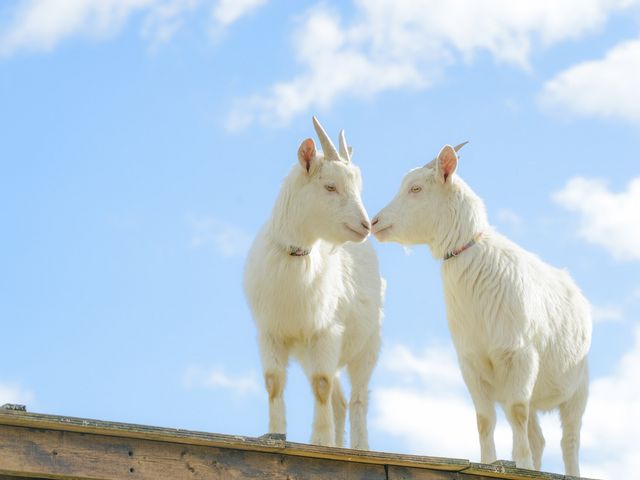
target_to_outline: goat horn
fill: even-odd
[[[469,143],[469,141],[465,141],[465,142],[459,144],[454,147],[453,147],[455,152],[457,153],[462,147],[468,143]],[[436,158],[433,159],[433,160],[424,165],[424,167],[433,166],[431,165],[435,164]]]
[[[338,152],[333,144],[331,140],[315,116],[313,116],[313,124],[319,139],[326,160],[338,160],[339,156]]]
[[[344,130],[341,130],[339,136],[339,149],[340,157],[343,159],[348,163],[350,162],[350,157],[345,137]]]
[[[455,152],[458,152],[462,147],[468,143],[470,142],[468,141],[464,141],[466,142],[461,143],[454,147]]]

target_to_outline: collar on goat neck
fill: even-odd
[[[448,260],[459,255],[466,250],[470,248],[478,242],[483,235],[483,232],[477,232],[474,236],[467,244],[452,251],[446,253],[446,254],[443,258],[444,261]]]
[[[289,245],[287,250],[289,255],[290,256],[294,256],[298,257],[310,255],[311,249],[304,249],[304,248],[291,245]]]
[[[299,257],[308,256],[311,252],[316,242],[295,231],[296,229],[286,225],[286,222],[281,222],[285,224],[283,229],[282,224],[276,223],[271,224],[267,231],[268,238],[275,252],[286,252],[287,256]]]

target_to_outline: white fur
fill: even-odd
[[[245,290],[256,324],[266,387],[269,394],[269,433],[286,433],[285,408],[283,396],[288,361],[290,354],[299,361],[311,384],[315,400],[312,443],[333,446],[343,446],[346,404],[339,380],[339,370],[346,366],[351,382],[350,416],[351,448],[368,449],[366,419],[368,399],[368,384],[379,353],[383,286],[374,249],[366,239],[370,225],[360,197],[361,181],[359,169],[343,158],[326,160],[309,138],[303,142],[299,151],[299,162],[285,179],[271,216],[256,238],[247,259],[244,282]],[[290,256],[287,250],[290,245],[311,250],[308,256]],[[326,186],[334,186],[336,191],[327,191]]]
[[[445,146],[435,161],[406,175],[396,196],[373,220],[373,230],[380,241],[394,241],[404,244],[427,243],[436,259],[470,242],[476,232],[484,232],[479,242],[456,257],[443,261],[441,268],[448,322],[463,376],[476,408],[482,462],[490,463],[496,460],[493,432],[495,425],[495,402],[502,405],[513,431],[513,458],[519,467],[540,469],[544,441],[536,413],[558,408],[563,429],[562,448],[566,474],[579,476],[578,456],[581,422],[588,395],[588,375],[587,356],[591,339],[590,305],[567,273],[550,266],[493,230],[489,225],[483,202],[455,173],[458,158],[450,146]]]

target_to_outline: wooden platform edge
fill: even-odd
[[[302,457],[392,467],[402,467],[460,473],[462,478],[475,475],[485,478],[497,478],[513,480],[575,480],[576,478],[553,473],[519,469],[509,464],[512,462],[498,462],[492,465],[473,463],[465,459],[434,457],[326,447],[291,442],[267,436],[255,437],[239,436],[117,422],[36,413],[0,408],[0,426],[27,428],[133,439],[203,447],[212,447],[245,451],[283,454],[295,457]]]

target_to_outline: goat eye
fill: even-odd
[[[325,187],[326,190],[330,192],[336,192],[336,186],[331,184],[326,184]]]
[[[415,185],[411,187],[410,190],[411,193],[417,193],[421,191],[422,189],[423,188],[419,185]]]

